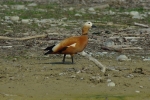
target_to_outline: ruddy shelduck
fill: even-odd
[[[45,55],[50,54],[64,54],[63,61],[64,64],[65,60],[66,54],[70,54],[71,55],[72,63],[74,63],[73,59],[73,55],[79,53],[77,52],[82,52],[86,46],[88,42],[88,32],[90,28],[95,27],[91,22],[87,22],[83,25],[82,30],[82,35],[80,36],[76,36],[67,38],[63,40],[59,43],[55,45],[50,46],[45,49],[45,51],[49,51],[45,53]]]

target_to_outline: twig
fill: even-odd
[[[14,46],[0,46],[0,48],[12,48]]]
[[[119,47],[115,46],[117,47],[113,46],[111,47],[103,46],[102,45],[101,49],[106,50],[118,52],[122,52],[122,47],[120,46],[121,47],[117,46]]]
[[[0,46],[0,48],[8,48],[17,47],[21,47],[26,45],[12,45],[10,46]]]
[[[89,59],[89,60],[94,62],[101,70],[101,71],[105,73],[106,71],[106,67],[100,62],[96,59],[91,56],[89,56],[86,52],[82,51],[83,52],[79,53],[81,55]]]
[[[47,36],[47,34],[42,34],[44,35],[39,35],[31,36],[20,38],[16,38],[3,36],[0,36],[0,40],[20,40],[20,41],[32,39],[37,38],[42,38]]]
[[[86,5],[86,2],[83,0],[81,0],[84,5]]]
[[[139,47],[130,47],[126,48],[121,48],[124,50],[143,50],[143,48]]]
[[[128,25],[115,24],[108,24],[98,23],[98,25],[108,26],[112,26],[121,27],[127,27]]]
[[[143,27],[148,28],[150,26],[142,24],[138,23],[135,22],[134,25]]]
[[[0,93],[1,95],[8,96],[16,96],[18,95],[8,94],[4,93]]]
[[[144,39],[146,37],[123,37],[127,40],[128,39]]]

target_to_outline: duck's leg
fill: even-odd
[[[66,54],[65,53],[62,61],[64,64],[65,60]]]
[[[74,63],[73,54],[71,54],[72,65]]]
[[[72,61],[72,65],[74,63],[73,58],[73,56],[71,56]]]

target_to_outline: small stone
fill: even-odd
[[[16,22],[19,21],[19,16],[10,16],[10,18],[11,20]]]
[[[23,33],[24,36],[29,36],[29,35],[28,31],[27,33]]]
[[[111,7],[108,5],[110,4],[100,4],[102,5],[94,6],[95,9],[103,9]],[[98,1],[99,0],[97,0],[97,1]]]
[[[97,13],[95,12],[89,12],[89,13],[94,15],[95,14]]]
[[[134,73],[145,74],[144,72],[146,72],[142,69],[144,68],[135,68]]]
[[[123,14],[127,15],[131,14],[129,12],[124,12]]]
[[[76,72],[77,74],[81,73],[81,70],[80,70]]]
[[[114,41],[110,40],[108,40],[102,44],[107,47],[111,47],[114,46],[115,42],[114,44]]]
[[[137,90],[134,92],[139,93],[141,92]]]
[[[145,88],[142,86],[140,86],[140,88]]]
[[[49,77],[45,77],[45,79],[49,79]]]
[[[12,5],[11,8],[14,9],[19,10],[26,9],[25,5]]]
[[[117,57],[117,60],[120,61],[125,61],[130,60],[132,59],[127,59],[129,58],[125,55],[121,55]]]
[[[139,12],[137,11],[132,11],[131,10],[130,15],[133,16],[139,15]]]
[[[115,83],[114,82],[110,82],[106,85],[110,87],[115,87]]]
[[[90,81],[96,84],[101,82],[102,81],[102,77],[98,76],[92,76],[90,79]]]
[[[108,22],[107,25],[113,25],[113,22]]]
[[[143,19],[142,15],[140,15],[138,11],[131,11],[130,14],[131,15],[133,19]]]
[[[76,77],[76,75],[72,75],[69,77],[74,78]]]
[[[108,52],[97,52],[97,55],[103,56],[108,54]]]
[[[95,9],[91,7],[87,10],[91,12],[95,12]]]
[[[129,74],[128,76],[127,74],[127,78],[133,78],[135,76],[133,74]]]
[[[69,11],[73,11],[74,9],[75,8],[71,7],[70,6]]]
[[[59,73],[59,77],[60,76],[64,75],[64,73]]]
[[[111,79],[107,79],[107,82],[111,82]]]
[[[30,21],[30,19],[23,19],[20,21],[24,24],[28,24]]]
[[[45,9],[39,9],[36,11],[43,12],[47,12],[47,10]]]
[[[13,62],[17,61],[17,58],[13,58],[12,62],[13,60]]]
[[[15,77],[11,77],[8,79],[13,80],[15,79]]]
[[[146,58],[144,59],[142,60],[144,61],[150,61],[150,58]]]
[[[56,27],[58,25],[56,24],[50,24],[51,27]]]
[[[83,7],[82,10],[81,8],[79,12],[83,13],[84,15],[86,12],[86,11]]]
[[[38,5],[35,3],[31,3],[27,5],[30,7],[34,7]]]
[[[88,10],[89,13],[92,14],[96,14],[96,12],[94,8],[90,7]]]
[[[78,14],[73,15],[77,17],[82,17],[82,15],[77,13]]]
[[[3,5],[4,8],[8,8],[8,5]]]
[[[109,13],[111,15],[115,15],[116,13],[110,10]]]
[[[8,16],[3,17],[6,19],[4,20],[9,20],[11,18]]]

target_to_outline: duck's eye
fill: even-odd
[[[90,24],[92,23],[87,23]]]

